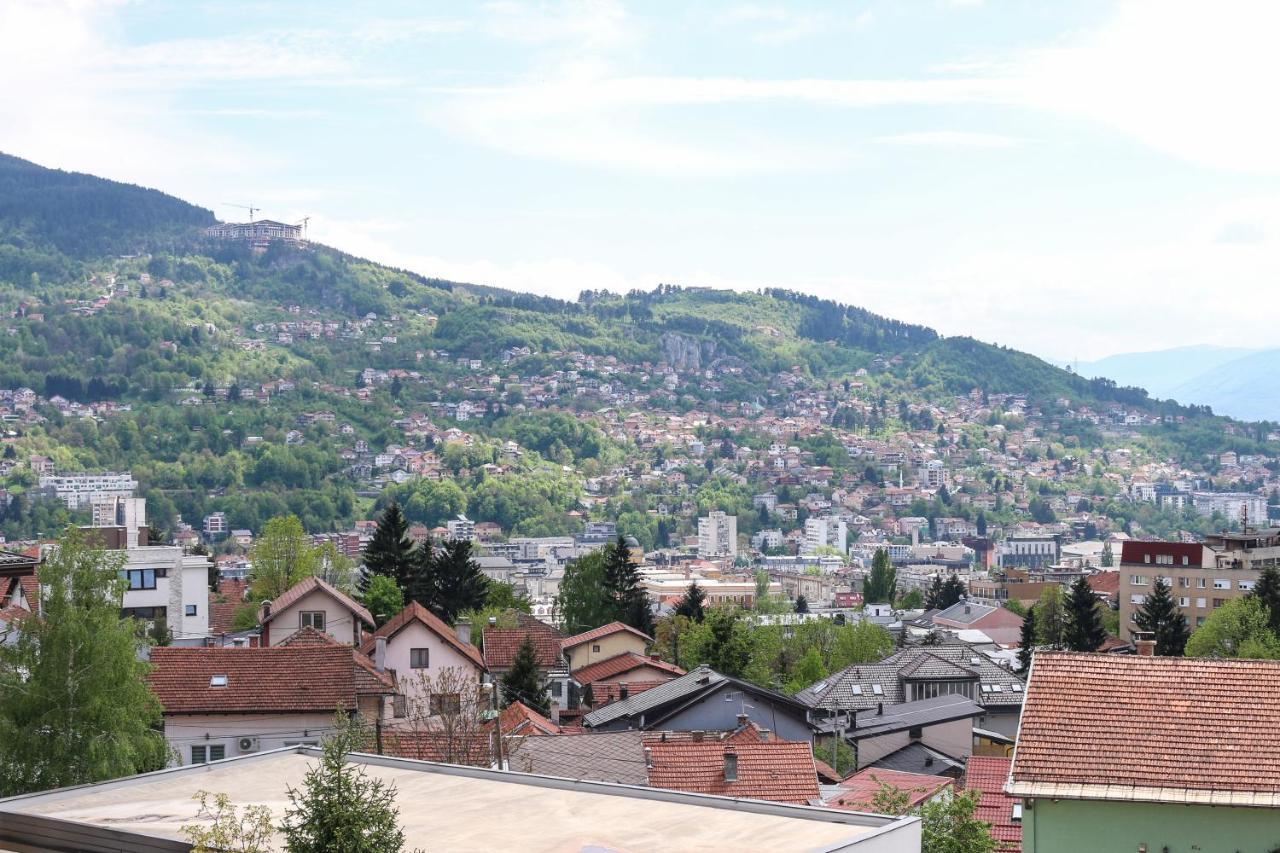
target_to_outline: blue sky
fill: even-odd
[[[1280,120],[1272,106],[1280,60],[1271,43],[1280,8],[1270,2],[905,0],[832,3],[692,2],[244,3],[6,0],[0,8],[0,149],[50,165],[156,186],[237,219],[245,213],[226,203],[255,203],[268,218],[310,218],[311,236],[356,253],[432,275],[574,298],[582,288],[651,288],[660,282],[752,289],[776,285],[816,293],[908,320],[1065,360],[1194,343],[1275,347],[1280,269]]]

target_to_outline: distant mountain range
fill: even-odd
[[[1119,354],[1091,362],[1082,362],[1076,365],[1077,372],[1084,377],[1107,377],[1121,385],[1143,387],[1154,397],[1172,399],[1186,405],[1210,405],[1216,413],[1249,420],[1280,420],[1280,348],[1258,349],[1197,345],[1145,352]]]

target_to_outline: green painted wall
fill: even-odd
[[[1262,809],[1043,799],[1037,798],[1033,807],[1023,811],[1023,853],[1135,853],[1144,842],[1150,853],[1210,853],[1269,853],[1280,846],[1280,809]]]

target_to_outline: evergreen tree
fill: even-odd
[[[167,757],[160,706],[144,680],[147,665],[138,659],[145,642],[135,621],[121,618],[123,552],[108,552],[89,547],[82,532],[70,526],[38,570],[43,614],[12,620],[0,648],[0,796],[100,781],[163,768]]]
[[[624,538],[620,535],[616,542],[604,549],[604,571],[606,588],[615,606],[615,619],[649,636],[654,635],[654,621],[647,592],[641,587],[638,567]]]
[[[1032,607],[1027,611],[1021,627],[1020,640],[1018,652],[1019,671],[1024,674],[1028,672],[1030,668],[1037,639],[1036,608]]]
[[[950,574],[947,580],[942,586],[942,591],[939,600],[939,605],[940,609],[945,609],[961,601],[966,595],[967,591],[964,584],[956,574]]]
[[[453,624],[459,615],[468,611],[482,609],[486,604],[489,581],[471,555],[472,543],[466,540],[446,542],[429,560],[431,600],[420,602],[447,623]]]
[[[550,712],[548,698],[541,682],[534,645],[530,636],[526,635],[518,649],[510,669],[502,678],[502,689],[504,708],[517,700],[544,716]]]
[[[396,788],[380,779],[369,777],[360,765],[346,762],[347,753],[361,749],[364,739],[359,728],[349,721],[342,721],[336,734],[325,741],[320,762],[307,771],[301,789],[288,788],[290,804],[280,829],[287,853],[327,853],[338,850],[354,853],[400,853],[405,843],[405,835],[398,825],[399,812],[395,804]]]
[[[1059,650],[1062,646],[1065,621],[1062,592],[1060,586],[1055,585],[1045,588],[1036,606],[1037,614],[1036,620],[1039,644]]]
[[[864,603],[892,602],[896,596],[896,570],[892,565],[887,550],[882,548],[877,550],[873,558],[872,567],[864,583]]]
[[[941,604],[943,592],[943,583],[940,575],[934,575],[933,579],[926,593],[925,598],[924,605],[926,609],[937,610],[943,609]]]
[[[987,533],[987,520],[984,512],[980,511],[977,516],[975,521],[977,536],[986,538]]]
[[[1114,556],[1110,541],[1104,543],[1100,558],[1100,566],[1104,568],[1110,568],[1114,566]]]
[[[1106,634],[1098,608],[1099,602],[1087,580],[1082,575],[1072,585],[1066,601],[1066,623],[1064,637],[1068,650],[1085,652],[1096,651],[1106,641]]]
[[[1262,570],[1254,588],[1249,595],[1260,600],[1269,609],[1269,625],[1273,633],[1280,635],[1280,569],[1270,565]]]
[[[376,530],[363,555],[365,570],[361,578],[360,587],[362,593],[367,587],[369,578],[376,575],[390,577],[405,591],[409,585],[412,568],[412,543],[408,537],[408,523],[398,503],[393,501],[384,511],[379,520]]]
[[[690,583],[684,595],[676,605],[674,609],[675,614],[686,618],[695,623],[701,623],[705,616],[705,593],[695,580]]]
[[[1179,657],[1183,655],[1189,635],[1186,619],[1177,606],[1167,582],[1163,577],[1156,576],[1151,594],[1147,595],[1134,616],[1134,622],[1140,629],[1154,634],[1156,644],[1155,655]]]
[[[809,613],[809,606],[806,597],[800,594],[796,599],[794,605],[794,611],[798,614],[805,614]]]

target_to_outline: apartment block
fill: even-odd
[[[737,556],[737,517],[718,511],[713,511],[708,516],[700,518],[698,524],[698,556],[704,558],[733,558]]]

